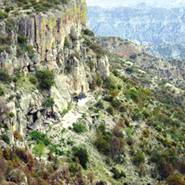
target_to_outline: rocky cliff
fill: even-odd
[[[74,92],[77,94],[81,92],[87,93],[90,85],[97,74],[104,78],[106,78],[109,74],[109,66],[107,57],[104,55],[97,57],[97,55],[86,43],[88,36],[84,34],[84,30],[86,30],[86,3],[82,0],[76,0],[74,1],[70,1],[66,4],[59,5],[59,10],[51,8],[46,12],[32,12],[28,13],[28,10],[20,10],[23,11],[14,17],[13,14],[13,10],[9,12],[8,16],[0,21],[1,29],[1,43],[2,45],[0,55],[1,70],[4,70],[12,76],[16,76],[18,72],[20,74],[17,80],[11,81],[11,87],[7,86],[6,91],[5,101],[11,97],[11,100],[9,101],[7,106],[9,110],[14,115],[11,119],[11,124],[9,119],[4,119],[3,123],[9,125],[11,131],[10,134],[16,131],[25,136],[28,129],[36,129],[40,130],[44,129],[44,125],[56,122],[60,122],[62,112],[68,108],[68,105],[72,100]],[[40,93],[36,86],[30,83],[29,76],[34,74],[38,71],[42,71],[43,70],[53,71],[54,75],[54,85],[49,92]],[[47,110],[42,106],[43,102],[47,97],[51,97],[55,103],[52,111],[53,116],[47,117]],[[94,65],[90,70],[89,65],[92,61]]]
[[[159,60],[143,52],[136,44],[116,38],[109,38],[97,39],[101,45],[112,52],[106,51],[99,46],[93,32],[86,28],[86,6],[84,0],[0,0],[0,137],[0,185],[136,185],[151,184],[184,185],[184,171],[185,167],[184,160],[185,146],[184,129],[185,117],[185,91],[172,84],[169,78],[169,71],[174,70],[172,77],[176,76],[177,68],[165,67],[165,61]],[[183,74],[182,69],[177,77],[181,79]]]

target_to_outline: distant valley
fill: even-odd
[[[141,4],[135,7],[124,7],[108,9],[104,9],[99,7],[89,7],[88,15],[89,21],[88,23],[91,29],[99,36],[117,36],[122,38],[131,40],[145,46],[145,50],[154,55],[160,57],[166,58],[185,59],[185,8],[172,8],[170,9],[151,7]]]

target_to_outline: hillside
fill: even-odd
[[[185,89],[185,64],[184,60],[177,60],[173,59],[169,60],[156,57],[148,53],[142,45],[139,45],[130,41],[115,37],[100,37],[98,38],[97,39],[97,43],[102,47],[113,54],[117,55],[126,59],[130,61],[132,61],[133,65],[132,68],[139,68],[145,71],[149,74],[153,76],[153,78],[159,78],[167,82],[171,83],[175,86],[182,89]]]
[[[97,44],[97,39],[92,31],[86,28],[86,4],[84,0],[71,0],[67,1],[61,0],[50,1],[22,0],[7,1],[1,0],[0,21],[0,185],[129,185],[157,184],[168,185],[185,185],[185,179],[185,126],[185,93],[182,87],[178,87],[156,71],[165,70],[159,66],[152,72],[148,65],[141,67],[147,62],[140,56],[139,65],[135,66],[137,55],[143,53],[142,49],[135,44],[128,41],[126,43],[119,39],[113,39],[109,45],[111,48],[112,42],[122,44],[117,56],[117,45],[108,51]],[[147,54],[147,61],[154,60]]]
[[[92,30],[99,36],[113,36],[131,40],[145,46],[145,47],[152,55],[165,58],[185,59],[184,51],[185,51],[184,45],[185,21],[184,16],[185,12],[185,8],[181,7],[177,8],[163,8],[152,6],[148,6],[144,4],[139,5],[134,7],[120,7],[109,9],[97,7],[89,7],[88,10],[89,25]]]

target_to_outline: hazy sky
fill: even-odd
[[[99,6],[106,7],[104,6],[108,7],[123,6],[133,6],[143,2],[149,5],[162,6],[160,7],[180,6],[185,5],[185,0],[87,0],[87,4],[90,6]]]

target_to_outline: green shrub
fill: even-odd
[[[111,76],[109,77],[104,81],[104,85],[106,89],[111,90],[113,90],[117,89],[117,85],[113,77]]]
[[[27,39],[26,37],[22,35],[18,35],[17,42],[18,43],[17,50],[17,56],[21,56],[22,55],[26,52],[27,52],[29,57],[32,59],[34,56],[34,51],[33,46],[32,46],[28,44]]]
[[[87,165],[89,158],[87,150],[85,147],[81,147],[79,146],[77,147],[73,147],[73,153],[74,157],[78,159],[81,166],[85,169],[87,168]]]
[[[134,69],[132,67],[128,67],[127,69],[126,67],[126,71],[128,74],[132,74],[134,71]]]
[[[138,152],[134,154],[133,160],[134,164],[138,166],[139,164],[140,166],[140,164],[145,162],[145,154],[143,152],[139,152],[138,150]]]
[[[64,48],[69,48],[70,46],[70,41],[69,37],[65,37],[64,46]]]
[[[137,89],[135,87],[131,87],[133,88],[128,89],[126,93],[127,98],[129,98],[135,101],[137,101],[139,97],[139,93]]]
[[[117,180],[123,178],[124,177],[125,178],[126,177],[125,173],[121,170],[120,170],[115,167],[114,166],[111,170],[111,171],[113,174],[113,178]]]
[[[81,134],[79,133],[83,133],[87,131],[85,124],[86,123],[80,122],[76,122],[78,123],[73,123],[73,129],[75,132]]]
[[[101,131],[100,126],[97,131],[96,136],[95,144],[99,152],[100,152],[106,155],[110,155],[110,145],[111,137],[111,133],[104,130],[105,131]]]
[[[143,116],[141,112],[137,107],[136,109],[134,109],[132,113],[132,117],[133,121],[138,121],[143,118]]]
[[[77,163],[71,162],[69,165],[69,170],[73,175],[78,172],[79,172],[80,168],[79,170],[79,165]]]
[[[111,102],[111,104],[115,109],[119,109],[121,105],[122,104],[120,100],[115,98],[115,100],[114,98]]]
[[[54,75],[53,71],[48,70],[44,70],[42,71],[38,71],[36,72],[36,76],[38,81],[39,87],[41,90],[50,90],[51,88],[54,84]]]
[[[26,37],[22,35],[18,35],[17,41],[19,45],[25,46],[27,43],[27,38]]]
[[[105,155],[110,157],[114,160],[116,160],[117,157],[122,154],[123,150],[124,143],[123,136],[121,129],[118,125],[114,127],[111,131],[107,131],[107,130],[104,124],[102,124],[97,128],[96,133],[95,146],[97,147],[98,151],[104,154]]]
[[[11,77],[9,76],[8,72],[2,69],[0,69],[0,81],[7,83],[9,83],[11,81]]]
[[[54,99],[50,97],[49,97],[47,98],[46,98],[42,104],[43,107],[46,108],[52,108],[54,104]]]
[[[35,54],[33,46],[29,45],[26,45],[25,50],[26,51],[28,52],[28,56],[32,59],[34,56],[34,52]]]
[[[103,81],[100,75],[97,74],[96,77],[96,85],[99,87],[101,87],[103,83]]]
[[[1,86],[0,88],[0,96],[4,96],[5,93],[3,88]]]
[[[41,158],[44,154],[45,152],[45,145],[42,143],[38,143],[40,144],[35,145],[32,150],[34,155],[36,155],[36,156]]]
[[[84,32],[83,33],[86,35],[91,36],[89,37],[94,37],[94,32],[90,31],[92,30],[86,29],[82,31]]]
[[[111,106],[110,105],[107,109],[107,112],[113,116],[115,113],[114,108]]]
[[[9,134],[3,134],[2,133],[1,138],[5,143],[10,144],[10,139],[8,135]]]
[[[2,11],[1,9],[0,11],[0,20],[4,19],[8,17],[8,14],[7,13]]]
[[[29,139],[32,140],[36,141],[38,144],[41,143],[42,143],[47,146],[50,144],[51,144],[51,143],[48,137],[47,136],[47,135],[37,131],[32,131],[29,135]]]
[[[36,83],[38,82],[36,77],[32,75],[30,76],[29,77],[29,81],[34,85],[38,84]]]
[[[100,109],[104,109],[104,105],[103,100],[102,102],[101,100],[97,102],[95,106]]]
[[[49,147],[49,151],[53,154],[54,152],[55,155],[59,155],[60,156],[64,154],[64,153],[60,145],[51,144]]]

